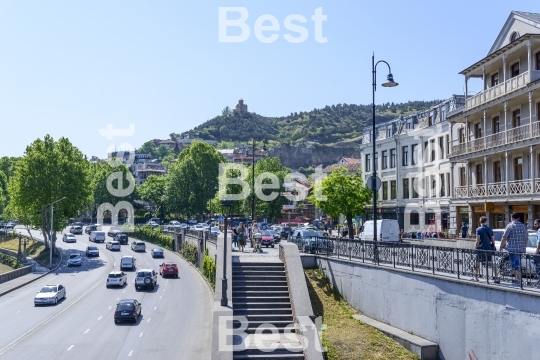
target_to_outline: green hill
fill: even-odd
[[[306,112],[295,113],[282,117],[264,117],[254,113],[231,113],[227,107],[221,115],[207,121],[194,129],[201,138],[215,140],[222,142],[231,142],[238,143],[247,141],[254,137],[258,140],[264,140],[271,143],[289,144],[296,145],[306,141],[317,141],[322,144],[332,144],[356,140],[363,134],[363,129],[371,124],[371,105],[338,104]],[[407,115],[425,110],[441,102],[439,99],[431,101],[411,101],[399,104],[389,103],[376,106],[377,123],[393,119],[401,115]]]

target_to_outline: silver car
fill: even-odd
[[[117,241],[108,241],[106,245],[106,249],[111,250],[111,251],[114,250],[120,251],[121,250],[121,246],[119,242]]]
[[[81,254],[77,253],[73,253],[69,255],[69,259],[67,261],[67,266],[81,266],[82,264],[82,258]]]
[[[145,244],[144,242],[135,240],[131,244],[131,249],[134,251],[140,251],[145,252],[146,250]]]
[[[122,287],[127,284],[127,276],[124,272],[120,271],[111,271],[107,277],[106,286],[108,288],[111,286],[118,286]]]
[[[52,285],[47,285],[42,288],[35,296],[34,301],[35,306],[41,305],[52,304],[56,305],[60,299],[66,299],[66,291],[65,287],[59,284],[54,284]]]

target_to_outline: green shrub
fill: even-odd
[[[186,260],[190,262],[196,266],[198,266],[198,250],[197,246],[187,242],[184,242],[180,253]]]
[[[132,232],[129,236],[136,239],[149,242],[153,244],[157,245],[172,251],[173,249],[173,243],[174,241],[173,236],[162,233],[160,227],[155,228],[155,229],[150,226],[141,226],[140,228],[136,226],[130,229],[129,224],[125,224],[123,228],[125,230],[131,230]]]
[[[205,255],[203,261],[203,267],[202,272],[211,285],[214,290],[215,288],[215,282],[216,266],[216,262],[209,255],[208,248],[206,248],[205,251]]]
[[[18,268],[22,267],[22,266],[21,262],[14,257],[1,253],[0,254],[0,263],[2,263],[14,269],[18,269]]]

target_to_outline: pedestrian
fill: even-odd
[[[498,284],[500,281],[498,278],[497,269],[492,259],[492,252],[495,248],[495,242],[494,235],[492,230],[487,224],[487,218],[483,215],[480,219],[480,226],[476,230],[476,242],[475,246],[476,250],[475,273],[474,277],[470,280],[478,281],[479,268],[481,263],[486,263],[486,267],[490,264],[492,265],[492,269],[494,276],[494,283]]]
[[[467,238],[468,228],[467,224],[464,222],[463,221],[461,229],[462,237],[463,238]]]
[[[512,270],[514,270],[516,279],[512,280],[512,285],[520,286],[521,282],[521,254],[525,253],[528,240],[528,229],[524,224],[520,222],[520,215],[517,213],[512,213],[511,218],[512,222],[508,224],[503,235],[500,247],[500,250],[506,249],[510,254],[509,259]]]
[[[239,247],[238,246],[238,234],[237,227],[233,227],[232,229],[233,235],[233,246]]]
[[[536,247],[535,255],[533,258],[533,263],[535,266],[535,270],[537,277],[538,280],[536,284],[536,288],[540,286],[540,220],[535,220],[534,223],[534,228],[537,232],[536,233],[536,242],[537,240]]]
[[[240,222],[237,231],[239,243],[239,247],[241,252],[244,252],[244,248],[246,244],[246,237],[247,229],[242,222]]]
[[[254,235],[261,232],[260,228],[257,222],[255,221],[253,221],[252,229],[251,234],[251,247],[254,247],[255,243],[255,239]]]

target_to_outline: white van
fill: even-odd
[[[99,242],[103,243],[105,240],[105,232],[103,231],[93,231],[90,233],[89,240],[92,242]]]
[[[136,260],[133,256],[124,256],[121,258],[120,265],[120,270],[128,269],[133,270],[135,269],[136,265],[135,266]]]
[[[399,231],[400,233],[399,225],[397,220],[384,219],[382,220],[377,220],[377,241],[388,242],[399,242]],[[364,224],[364,228],[363,232],[359,234],[360,240],[370,241],[374,241],[373,226],[373,221],[366,221]]]

